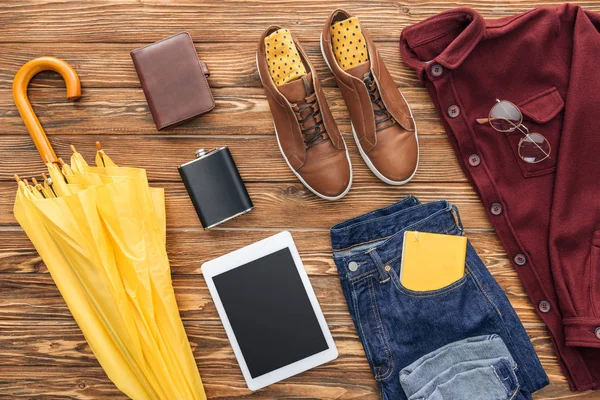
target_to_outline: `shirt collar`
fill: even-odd
[[[459,66],[479,42],[485,33],[485,22],[479,13],[470,8],[462,7],[443,12],[404,29],[401,34],[400,41],[400,50],[404,61],[417,72],[419,78],[423,83],[426,66],[433,61],[449,69],[453,69]]]

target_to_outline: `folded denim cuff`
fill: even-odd
[[[510,365],[511,361],[505,357],[495,357],[497,358],[484,359],[458,363],[452,366],[434,378],[410,397],[417,398],[428,398],[431,394],[435,392],[436,388],[441,385],[452,380],[455,376],[472,371],[477,371],[481,368],[488,368],[504,360]]]
[[[506,358],[513,367],[515,363],[510,352],[504,343],[501,337],[497,335],[483,335],[451,343],[427,354],[401,370],[400,375],[400,382],[405,392],[409,397],[418,391],[445,371],[458,363],[465,362],[496,358]]]
[[[467,399],[472,400],[514,400],[519,398],[520,393],[518,380],[510,362],[505,357],[495,364],[477,368],[458,374],[451,379],[437,386],[433,392],[427,397],[416,395],[410,397],[409,400],[463,400]]]

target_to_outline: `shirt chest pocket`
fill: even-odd
[[[544,150],[549,149],[549,157],[539,162],[527,162],[527,146],[541,146],[534,142],[527,141],[524,133],[519,130],[504,134],[506,139],[524,176],[533,177],[547,174],[555,171],[558,154],[558,147],[562,130],[564,102],[562,97],[554,86],[537,94],[517,104],[523,115],[523,124],[531,134],[536,133],[542,135],[549,143],[543,145]]]

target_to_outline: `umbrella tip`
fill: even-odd
[[[77,152],[77,151],[74,145],[70,145],[69,147],[70,149],[73,153]]]
[[[98,151],[102,150],[102,147],[100,142],[98,141],[96,141],[96,147]]]
[[[59,162],[61,166],[65,165],[65,163],[63,159],[62,158],[58,158],[58,162]]]
[[[27,186],[29,186],[29,183],[27,179],[23,179],[24,184]]]
[[[21,180],[19,176],[17,175],[19,174],[14,174],[13,176],[16,181],[16,182],[20,182]]]
[[[31,179],[34,185],[38,185],[38,182],[35,177],[32,177]]]

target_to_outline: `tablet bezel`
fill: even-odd
[[[338,352],[333,339],[319,304],[290,232],[285,231],[272,236],[203,264],[201,269],[222,322],[249,389],[255,391],[333,360],[337,358]],[[213,280],[214,276],[239,267],[268,255],[288,247],[324,337],[328,346],[328,349],[270,372],[254,378],[251,375],[224,308]]]

